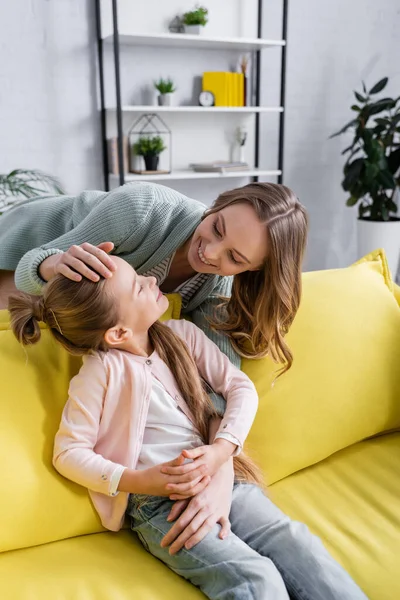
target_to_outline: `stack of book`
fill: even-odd
[[[108,164],[109,169],[109,173],[119,175],[118,154],[118,137],[114,137],[107,140]],[[128,140],[128,136],[123,136],[123,157],[124,171],[127,172],[129,171],[129,163],[128,156],[129,158]]]
[[[195,172],[215,172],[222,173],[232,171],[244,171],[249,169],[249,165],[244,162],[215,161],[210,163],[193,163],[189,165]]]
[[[245,87],[244,76],[242,73],[232,72],[203,72],[202,87],[203,91],[209,91],[213,93],[215,100],[215,106],[245,106]]]

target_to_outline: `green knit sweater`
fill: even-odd
[[[23,202],[0,217],[0,269],[15,271],[16,286],[27,293],[40,294],[44,281],[39,277],[38,267],[45,258],[53,254],[67,250],[72,245],[87,242],[96,245],[105,241],[112,241],[115,246],[113,253],[125,259],[139,274],[148,271],[177,250],[191,235],[198,226],[206,206],[167,187],[155,184],[138,182],[127,184],[110,192],[86,191],[76,197],[70,196],[45,197]],[[212,331],[209,326],[206,317],[211,315],[220,295],[230,296],[232,279],[211,274],[183,311],[214,341],[236,366],[240,366],[240,358],[233,349],[228,338]]]

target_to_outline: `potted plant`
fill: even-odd
[[[160,78],[159,80],[154,82],[154,86],[159,93],[158,98],[158,104],[161,106],[170,106],[174,103],[172,102],[173,98],[173,95],[176,89],[174,83],[170,78],[166,79]]]
[[[197,5],[194,10],[184,13],[182,20],[184,27],[185,33],[189,34],[193,34],[197,35],[201,33],[203,27],[207,24],[208,20],[208,9],[204,7]]]
[[[0,174],[0,214],[15,204],[23,200],[44,195],[56,195],[65,193],[60,184],[58,179],[39,170],[16,169],[7,174]]]
[[[141,136],[137,142],[133,146],[134,153],[139,156],[143,156],[145,164],[146,171],[157,171],[159,159],[159,155],[166,149],[166,147],[161,136],[149,136]]]
[[[341,154],[348,154],[344,169],[343,189],[349,194],[346,204],[351,207],[358,203],[358,252],[360,257],[379,247],[385,248],[391,272],[395,274],[398,264],[400,249],[400,219],[396,216],[398,208],[396,202],[400,184],[400,97],[396,98],[385,97],[377,99],[376,95],[386,87],[389,78],[384,77],[368,91],[362,81],[363,93],[354,92],[358,103],[351,106],[356,116],[339,131],[330,137],[338,136],[352,129],[353,138],[350,144]]]

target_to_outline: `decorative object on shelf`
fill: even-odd
[[[158,98],[158,102],[159,106],[173,106],[173,95],[176,90],[176,88],[171,78],[166,79],[160,78],[159,80],[154,82],[154,86],[159,93]]]
[[[244,171],[249,170],[249,166],[247,163],[238,161],[234,162],[224,161],[215,161],[210,163],[193,163],[189,165],[191,169],[196,172],[210,172],[210,173],[214,172],[223,173],[231,171]]]
[[[358,203],[358,255],[362,256],[377,248],[385,248],[390,268],[394,276],[398,266],[400,250],[400,220],[396,215],[398,208],[394,196],[400,192],[400,97],[394,99],[386,97],[377,100],[373,97],[386,87],[389,78],[384,77],[368,91],[362,81],[363,93],[353,92],[359,104],[353,104],[351,108],[356,116],[339,131],[330,137],[334,137],[353,129],[353,141],[341,154],[350,153],[344,166],[344,178],[341,186],[349,195],[346,205],[352,207]]]
[[[207,24],[208,20],[208,9],[204,7],[197,5],[193,11],[185,12],[182,18],[182,21],[184,28],[185,33],[194,35],[198,35],[202,32],[202,28]]]
[[[240,57],[239,66],[241,72],[243,76],[243,106],[248,106],[249,104],[248,94],[249,88],[248,82],[249,80],[249,70],[250,56],[247,54],[245,54]]]
[[[59,181],[56,177],[35,169],[30,170],[24,169],[16,169],[7,174],[0,174],[0,214],[19,202],[27,199],[47,194],[50,195],[57,195],[65,193]]]
[[[202,86],[203,91],[213,92],[214,98],[214,102],[215,106],[234,106],[238,107],[243,106],[244,91],[243,91],[244,77],[242,73],[226,72],[212,71],[203,73]]]
[[[171,169],[171,131],[158,114],[143,114],[132,126],[129,131],[128,137],[131,150],[131,172],[140,174],[153,173],[170,173]],[[159,169],[160,155],[168,148],[168,157],[169,169]],[[142,157],[145,164],[145,169],[139,168],[135,161],[138,157]]]
[[[119,175],[118,152],[118,137],[112,137],[107,140],[108,163],[109,173]],[[124,171],[127,172],[128,170],[129,159],[128,140],[128,136],[123,136],[123,151]]]
[[[248,134],[248,133],[247,129],[243,126],[239,126],[236,131],[236,138],[238,143],[239,149],[239,162],[244,163],[245,163],[245,146]]]
[[[199,105],[205,107],[211,107],[215,105],[215,99],[214,95],[211,91],[207,90],[203,90],[199,95]]]
[[[171,21],[168,27],[169,32],[172,33],[184,33],[184,26],[182,21],[182,17],[178,15]]]

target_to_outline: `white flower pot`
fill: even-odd
[[[159,94],[158,97],[158,105],[161,106],[171,106],[173,105],[173,101],[174,93],[170,92],[172,93],[163,94]]]
[[[386,254],[390,270],[394,279],[397,271],[400,255],[400,220],[394,220],[389,222],[364,220],[358,219],[357,224],[358,246],[358,254],[360,258],[378,248],[383,248]]]
[[[186,34],[196,35],[200,35],[202,33],[203,27],[202,25],[184,25],[184,30]]]

